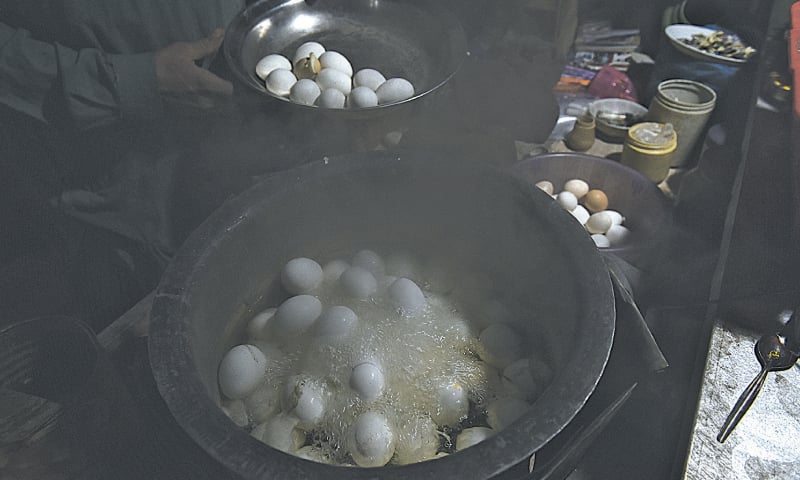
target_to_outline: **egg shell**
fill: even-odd
[[[349,95],[352,87],[351,77],[338,70],[330,68],[323,68],[317,75],[315,79],[321,90],[332,88],[339,90],[345,95]]]
[[[267,365],[267,359],[258,347],[246,343],[232,347],[223,357],[218,368],[218,381],[220,389],[226,397],[233,400],[242,399],[254,391],[265,379],[264,375]]]
[[[336,259],[329,262],[324,265],[323,269],[323,273],[324,281],[330,283],[335,282],[339,280],[343,272],[350,268],[350,264],[344,260],[340,259]]]
[[[353,298],[364,300],[368,299],[377,292],[377,281],[371,272],[363,268],[353,266],[344,271],[341,275],[339,281],[342,288],[347,295]]]
[[[318,58],[313,52],[307,57],[298,59],[293,66],[292,70],[298,80],[305,79],[313,79],[322,68]]]
[[[367,87],[362,86],[353,88],[347,98],[346,104],[348,108],[368,108],[378,106],[378,98],[375,92]]]
[[[589,218],[591,214],[585,207],[581,205],[577,205],[570,213],[578,220],[581,225],[585,225]]]
[[[606,213],[611,216],[613,226],[614,225],[621,225],[625,222],[625,218],[620,212],[613,210],[605,210]]]
[[[412,280],[405,278],[399,278],[391,284],[388,289],[387,294],[393,305],[397,307],[403,315],[417,315],[423,311],[426,305],[426,299],[421,289]]]
[[[363,400],[368,402],[374,400],[383,394],[385,386],[385,380],[384,375],[380,367],[373,362],[363,362],[354,366],[351,372],[349,383],[350,386]]]
[[[297,295],[286,300],[278,307],[273,321],[275,334],[283,338],[293,337],[301,334],[311,327],[320,315],[322,311],[322,306],[320,301],[316,297],[309,295]]]
[[[492,437],[496,432],[490,428],[484,427],[469,427],[461,431],[456,438],[456,443],[455,447],[456,451],[460,451],[475,445],[488,438]]]
[[[321,64],[322,68],[332,68],[340,71],[351,77],[353,76],[353,69],[349,60],[342,54],[336,51],[328,50],[319,56],[319,60]]]
[[[563,190],[572,193],[578,199],[580,199],[587,194],[590,188],[587,182],[583,180],[579,179],[571,179],[564,183]]]
[[[404,133],[400,130],[394,130],[386,133],[382,140],[382,145],[390,148],[398,146],[402,140]]]
[[[396,440],[392,427],[386,417],[379,412],[368,411],[359,416],[352,428],[352,437],[349,451],[356,464],[362,467],[378,467],[386,465],[391,459],[395,452]]]
[[[506,324],[501,323],[497,323],[487,327],[479,333],[480,349],[480,356],[486,363],[496,368],[502,369],[514,361],[522,357],[522,348],[521,337],[516,331]]]
[[[593,241],[598,248],[607,248],[611,246],[609,239],[603,234],[592,234],[591,237]]]
[[[384,261],[380,255],[373,251],[368,249],[363,249],[354,254],[351,260],[351,265],[357,267],[363,268],[371,272],[376,277],[384,274],[386,270]]]
[[[345,107],[346,99],[347,98],[344,93],[334,88],[330,88],[323,90],[317,98],[316,105],[322,108],[330,108],[341,109]]]
[[[414,87],[408,80],[401,78],[390,78],[380,85],[375,91],[380,105],[390,104],[402,101],[414,96]]]
[[[456,381],[447,381],[436,389],[436,409],[430,413],[434,421],[440,426],[456,426],[462,419],[466,417],[469,411],[469,401],[467,393],[462,384]]]
[[[601,212],[593,213],[586,222],[586,229],[592,234],[604,234],[613,224],[612,216],[602,210]]]
[[[404,465],[425,461],[436,457],[437,451],[439,447],[439,436],[437,432],[437,428],[433,421],[427,415],[420,415],[412,418],[408,418],[396,425],[397,439],[393,463]]]
[[[334,337],[332,338],[344,337],[353,331],[358,322],[358,315],[346,306],[333,306],[326,309],[316,321],[315,330],[316,335],[320,337]]]
[[[247,338],[251,340],[263,340],[268,338],[270,334],[270,325],[277,310],[276,308],[268,308],[253,317],[248,323],[246,330]]]
[[[319,59],[326,51],[323,45],[317,42],[310,41],[302,44],[297,48],[294,55],[292,59],[292,64],[297,63],[300,59],[309,57],[312,52]]]
[[[610,243],[611,246],[618,246],[624,244],[629,237],[631,231],[626,227],[622,225],[612,225],[608,230],[605,235]]]
[[[267,421],[277,414],[281,410],[280,397],[279,393],[274,384],[265,382],[247,397],[243,400],[247,413],[254,422],[259,424]]]
[[[326,394],[320,382],[314,380],[301,375],[289,377],[286,383],[284,395],[284,409],[295,416],[299,420],[298,425],[306,430],[311,429],[317,425],[322,419],[326,410]]]
[[[305,445],[293,453],[298,457],[319,463],[328,464],[332,464],[332,459],[326,451],[314,445]]]
[[[566,210],[572,212],[578,204],[578,200],[576,196],[571,192],[567,191],[563,191],[557,194],[556,201]]]
[[[292,70],[292,65],[288,58],[279,54],[270,54],[258,61],[255,68],[256,74],[262,81],[266,80],[267,76],[274,70],[279,68],[287,70]]]
[[[523,358],[509,364],[502,372],[502,380],[505,387],[515,396],[524,400],[533,400],[541,390],[542,386],[538,382],[535,376],[532,368],[530,359]]]
[[[267,90],[277,96],[288,97],[289,94],[292,87],[297,81],[297,79],[292,71],[281,68],[277,68],[270,73],[266,78],[265,82]]]
[[[251,436],[274,448],[288,453],[292,453],[304,445],[305,439],[305,433],[297,428],[299,421],[295,416],[281,412],[270,420],[255,427],[251,433]]]
[[[297,81],[290,90],[290,94],[289,96],[290,100],[296,103],[310,106],[314,105],[316,100],[320,96],[321,91],[317,83],[313,80],[306,78]]]
[[[536,183],[535,186],[539,188],[545,192],[549,195],[552,195],[554,191],[554,186],[551,181],[544,180]]]
[[[299,257],[290,260],[286,263],[281,271],[281,278],[282,284],[289,294],[296,295],[312,292],[322,283],[323,277],[323,272],[322,268],[317,262],[312,259],[303,257]]]
[[[494,431],[499,431],[505,428],[511,424],[526,412],[531,407],[528,403],[518,398],[510,397],[505,397],[496,400],[490,403],[487,408],[487,422]]]
[[[602,190],[596,189],[592,189],[584,196],[583,201],[584,205],[590,212],[595,213],[605,210],[608,206],[608,199],[606,194]]]
[[[355,87],[364,86],[374,91],[376,91],[387,79],[378,70],[367,68],[357,71],[353,77],[353,83]]]

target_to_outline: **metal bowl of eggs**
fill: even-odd
[[[546,191],[565,212],[586,230],[601,250],[616,255],[637,266],[643,266],[658,259],[663,245],[668,239],[672,222],[672,211],[669,201],[656,185],[638,172],[615,161],[591,155],[578,153],[551,153],[525,158],[511,167],[514,174]]]
[[[223,49],[228,66],[240,83],[253,93],[305,109],[324,110],[333,114],[367,116],[419,100],[443,86],[456,72],[466,56],[466,37],[458,19],[433,1],[419,0],[352,0],[345,2],[302,0],[261,0],[250,4],[233,19],[226,30]]]
[[[435,152],[406,151],[357,153],[332,158],[270,177],[221,206],[182,246],[161,280],[152,307],[148,350],[155,381],[175,420],[196,444],[239,479],[318,478],[438,480],[444,478],[488,479],[519,465],[527,469],[532,455],[567,426],[593,393],[608,360],[616,324],[613,288],[603,259],[581,227],[532,185],[487,162],[445,157]]]

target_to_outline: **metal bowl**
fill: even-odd
[[[223,48],[224,55],[229,67],[237,79],[253,92],[307,109],[323,110],[348,114],[369,114],[414,101],[429,94],[443,85],[455,74],[466,56],[466,36],[458,20],[449,12],[426,0],[395,1],[391,0],[349,0],[345,2],[306,0],[262,0],[253,3],[238,14],[227,28]],[[276,53],[292,58],[297,47],[306,41],[315,41],[346,56],[355,69],[376,68],[388,78],[401,77],[408,79],[415,87],[415,95],[405,101],[374,107],[350,110],[342,109],[327,109],[297,104],[267,91],[265,85],[255,74],[255,64],[266,55]]]

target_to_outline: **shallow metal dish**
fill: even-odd
[[[459,68],[466,54],[466,37],[462,27],[454,15],[427,0],[396,1],[392,0],[351,0],[340,2],[321,0],[262,0],[253,3],[237,15],[227,28],[223,48],[224,55],[233,75],[252,91],[306,109],[324,110],[317,107],[294,104],[287,99],[269,93],[264,84],[255,74],[255,64],[266,55],[276,52],[292,58],[297,47],[307,41],[317,41],[330,50],[338,51],[349,59],[354,69],[375,68],[387,77],[404,77],[414,84],[416,95],[402,102],[357,110],[337,109],[323,109],[330,112],[365,113],[378,111],[415,101],[444,85]]]

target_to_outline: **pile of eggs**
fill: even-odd
[[[605,192],[599,189],[592,189],[586,181],[579,179],[569,179],[563,186],[562,190],[556,193],[552,182],[545,180],[537,182],[536,186],[552,196],[563,208],[571,213],[586,229],[597,247],[603,248],[623,246],[629,238],[631,232],[624,224],[625,218],[620,212],[608,209],[609,200]]]
[[[386,79],[384,75],[376,69],[365,68],[355,72],[349,60],[339,52],[325,49],[323,45],[317,42],[305,42],[296,49],[292,61],[280,54],[269,54],[257,62],[255,69],[256,76],[265,82],[266,89],[274,95],[286,98],[295,103],[332,109],[355,108],[368,108],[400,102],[412,97],[415,92],[412,83],[400,77]]]
[[[246,325],[244,341],[228,350],[218,366],[218,385],[223,396],[222,409],[234,423],[248,430],[252,436],[274,448],[320,463],[369,467],[407,464],[433,459],[469,447],[497,433],[523,415],[553,376],[549,365],[526,350],[522,328],[496,305],[486,308],[472,320],[466,318],[456,302],[435,285],[433,269],[426,270],[414,256],[403,254],[380,255],[371,250],[362,250],[349,257],[339,257],[322,265],[309,257],[290,259],[281,270],[280,281],[289,298],[253,316]]]

